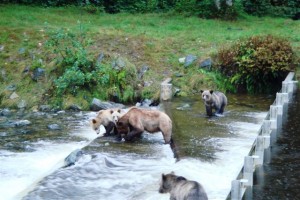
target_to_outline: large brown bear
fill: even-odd
[[[100,110],[97,115],[96,118],[92,119],[92,123],[91,123],[93,130],[95,130],[98,135],[100,131],[100,126],[103,125],[106,131],[104,135],[105,136],[110,136],[113,129],[113,134],[117,135],[118,134],[116,126],[116,121],[121,115],[121,109],[107,109],[105,110]]]
[[[162,174],[162,176],[159,191],[161,193],[170,193],[170,199],[183,200],[208,200],[207,194],[206,193],[202,185],[199,183],[195,181],[188,180],[185,178],[181,176],[177,176],[172,172],[166,175]]]
[[[212,110],[215,109],[217,115],[218,114],[223,114],[225,106],[227,105],[227,97],[221,92],[210,90],[201,90],[200,93],[201,91],[202,98],[205,104],[206,112],[208,116],[212,116],[213,114]]]
[[[165,143],[167,144],[171,143],[172,129],[172,122],[168,115],[163,112],[156,110],[140,109],[142,108],[133,107],[128,110],[128,112],[119,118],[117,123],[117,127],[118,133],[122,135],[126,141],[131,141],[133,138],[138,137],[145,131],[150,132],[148,133],[153,133],[161,131],[163,135]]]

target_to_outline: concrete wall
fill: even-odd
[[[270,109],[265,119],[263,120],[262,125],[258,132],[258,135],[248,155],[244,159],[244,164],[241,170],[236,179],[231,182],[231,190],[227,198],[233,200],[241,200],[245,195],[246,199],[251,199],[252,190],[253,182],[253,175],[255,170],[259,170],[263,163],[270,161],[270,148],[276,141],[278,136],[281,132],[282,124],[285,123],[286,118],[288,109],[288,103],[293,101],[293,95],[297,90],[297,81],[294,81],[295,77],[295,72],[290,72],[282,83],[282,87],[281,91],[276,94],[276,98],[274,102],[270,107]]]

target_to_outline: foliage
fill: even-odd
[[[261,1],[253,0],[242,0],[242,3],[245,11],[249,14],[260,16],[270,15],[273,16],[283,16],[290,17],[294,16],[297,12],[300,12],[300,1],[298,0],[259,0]]]
[[[51,48],[56,55],[57,63],[58,66],[55,71],[58,77],[54,82],[55,88],[55,94],[57,97],[61,97],[66,94],[71,94],[75,96],[82,90],[94,91],[99,92],[98,87],[102,89],[100,92],[102,93],[101,98],[108,99],[117,97],[117,100],[124,102],[132,101],[135,97],[134,88],[136,84],[136,71],[135,66],[126,63],[126,67],[118,70],[114,69],[109,65],[96,63],[88,55],[86,48],[89,44],[89,43],[83,34],[76,36],[76,35],[64,30],[59,30],[51,35],[47,43],[49,48]]]
[[[218,71],[217,70],[209,71],[204,69],[200,69],[198,70],[200,74],[205,77],[204,80],[204,81],[210,83],[214,83],[209,88],[226,92],[226,91],[236,93],[236,87],[231,83],[230,79]]]
[[[101,11],[103,10],[108,13],[113,14],[123,12],[134,13],[165,12],[174,11],[194,16],[198,16],[204,18],[214,18],[231,19],[229,20],[235,19],[237,15],[237,11],[235,5],[231,6],[227,5],[228,0],[219,0],[220,4],[218,7],[216,4],[217,0],[141,0],[76,0],[69,0],[65,1],[61,0],[45,0],[47,1],[39,0],[5,0],[4,3],[15,3],[36,5],[51,6],[62,6],[69,5],[82,6],[83,10],[84,10],[90,13],[95,13],[99,10]]]
[[[218,18],[230,20],[236,19],[237,15],[238,15],[237,10],[235,4],[231,5],[227,5],[226,0],[220,0],[220,5],[216,5],[216,1],[210,0],[181,0],[177,1],[175,6],[175,10],[180,13],[187,13],[190,15],[196,15],[202,18]]]
[[[291,46],[287,40],[269,35],[266,36],[253,36],[248,39],[237,41],[234,45],[220,49],[217,56],[220,64],[218,68],[221,72],[229,78],[232,84],[236,85],[239,91],[247,91],[250,93],[273,92],[277,90],[281,83],[284,79],[288,72],[295,69],[295,56]]]

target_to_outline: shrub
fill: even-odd
[[[242,0],[242,4],[243,6],[245,11],[249,14],[259,16],[271,15],[272,16],[281,16],[290,17],[294,16],[297,12],[300,12],[300,1],[298,0],[259,0],[261,1],[255,0]]]
[[[134,92],[138,82],[137,78],[137,74],[135,66],[124,59],[124,66],[119,69],[114,69],[110,63],[105,63],[97,64],[89,55],[86,49],[90,42],[85,38],[84,34],[76,35],[63,30],[60,30],[50,35],[47,46],[52,49],[53,53],[56,54],[57,66],[55,71],[58,78],[54,82],[54,89],[53,93],[56,98],[61,98],[65,95],[71,94],[71,95],[76,96],[79,92],[86,91],[97,97],[101,97],[105,100],[109,99],[112,100],[124,102],[130,102],[134,100],[136,96],[135,92]]]
[[[245,91],[252,93],[272,92],[277,91],[280,87],[282,82],[289,71],[293,71],[295,68],[295,55],[290,44],[287,40],[269,35],[265,36],[258,36],[250,37],[249,39],[237,41],[233,46],[221,48],[218,52],[217,58],[219,63],[217,68],[230,79],[231,83],[235,85],[238,89],[238,91]]]
[[[230,5],[232,6],[227,5],[227,1],[225,0],[220,0],[220,3],[219,8],[216,4],[216,1],[212,0],[180,0],[176,2],[175,9],[177,12],[184,13],[189,13],[189,15],[196,15],[202,18],[219,18],[227,20],[232,20],[236,19],[237,15],[238,15],[237,10],[236,4]]]

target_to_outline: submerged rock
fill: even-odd
[[[83,154],[83,151],[81,149],[77,149],[75,150],[66,157],[64,161],[65,161],[65,163],[64,167],[68,167],[75,164]]]
[[[61,130],[61,127],[57,124],[51,124],[47,126],[49,128],[47,129],[54,130]]]
[[[38,109],[39,111],[43,112],[47,112],[51,111],[51,106],[49,105],[40,105]]]
[[[0,116],[10,116],[11,115],[11,111],[9,109],[5,108],[4,109],[0,109]]]
[[[5,127],[3,128],[14,127],[21,127],[26,126],[31,124],[32,123],[28,120],[17,120],[15,121],[9,121],[5,123],[1,124],[1,126]]]

